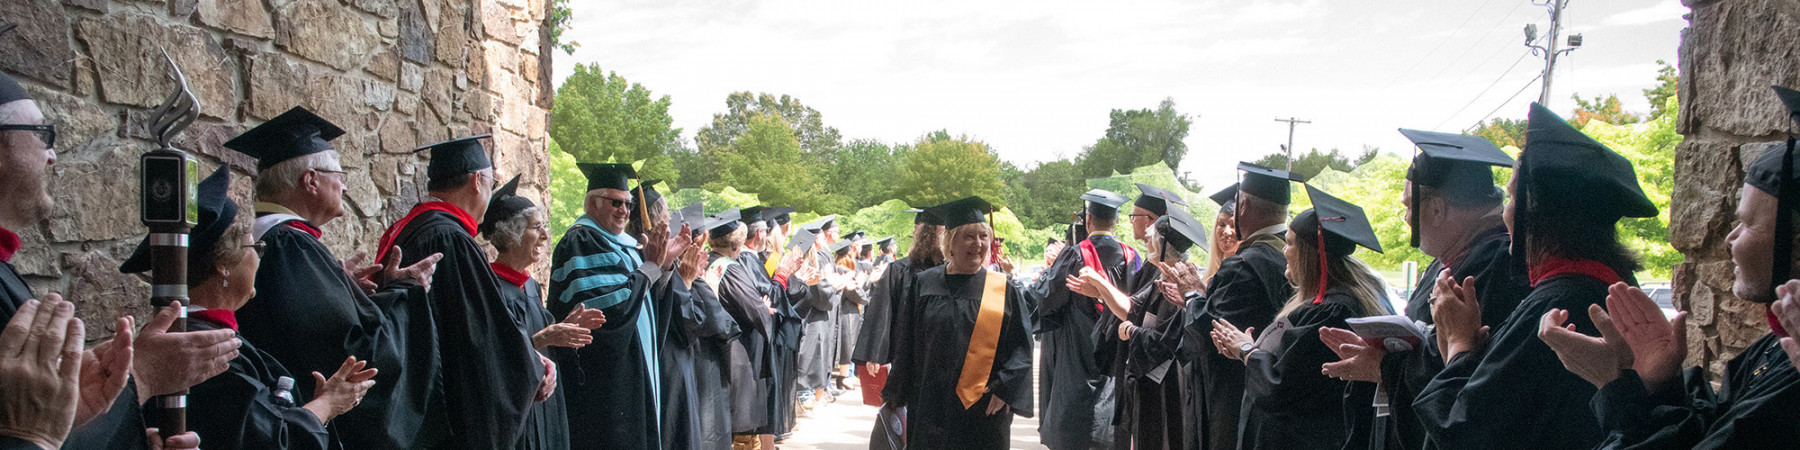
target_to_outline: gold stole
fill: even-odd
[[[1006,298],[1005,290],[1007,282],[1005,275],[994,271],[987,271],[977,318],[969,343],[956,390],[959,398],[966,409],[973,406],[987,390],[987,385],[995,355],[1004,317]]]
[[[782,249],[776,249],[771,251],[769,256],[765,263],[765,267],[766,273],[772,275],[776,272],[776,268],[783,254]]]

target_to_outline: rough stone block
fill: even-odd
[[[354,0],[350,2],[357,8],[383,18],[392,18],[397,16],[399,8],[395,0]]]
[[[491,40],[496,40],[514,45],[519,44],[521,40],[520,31],[513,25],[513,11],[495,1],[481,1],[481,21],[484,31],[485,37]]]
[[[31,276],[58,277],[63,275],[59,261],[58,253],[54,251],[41,224],[33,224],[17,231],[21,241],[21,251],[15,254],[10,262],[22,275]]]
[[[101,251],[89,251],[72,256],[73,277],[64,298],[74,303],[79,316],[83,319],[88,335],[98,337],[110,336],[117,317],[130,315],[140,319],[136,323],[144,323],[141,319],[150,314],[149,285],[140,275],[118,273],[118,260]]]
[[[276,44],[298,56],[325,64],[339,70],[347,70],[361,66],[381,41],[379,34],[374,25],[362,15],[340,4],[335,0],[296,0],[277,11],[277,27]]]
[[[1723,249],[1714,243],[1722,241],[1734,221],[1738,187],[1742,185],[1742,175],[1736,160],[1735,143],[1701,139],[1688,139],[1677,148],[1674,175],[1676,186],[1672,192],[1670,218],[1670,241],[1675,248],[1688,254],[1691,258],[1699,256],[1721,256]]]
[[[380,151],[388,153],[409,153],[418,146],[417,132],[408,124],[405,117],[398,115],[389,115],[382,125],[378,134],[380,139]]]
[[[57,242],[113,240],[139,236],[146,232],[138,217],[138,187],[136,182],[121,183],[120,180],[137,180],[136,164],[119,164],[120,161],[135,161],[149,146],[125,141],[112,141],[104,144],[104,150],[75,155],[58,161],[56,175],[50,179],[50,194],[57,200],[49,215],[46,229],[51,240]]]
[[[68,37],[69,21],[62,5],[57,0],[0,0],[0,10],[5,12],[4,19],[18,27],[0,37],[0,58],[0,66],[11,72],[60,88],[70,87],[74,56]]]
[[[89,100],[46,89],[27,87],[28,91],[45,116],[48,122],[57,124],[59,151],[65,153],[72,149],[86,146],[98,139],[115,134],[118,128],[118,121],[116,117]]]
[[[142,107],[154,107],[176,89],[168,65],[162,55],[165,50],[180,67],[201,107],[202,115],[215,118],[228,118],[235,113],[238,102],[236,86],[232,75],[237,72],[236,63],[207,32],[188,26],[169,26],[143,16],[122,14],[98,18],[85,18],[76,25],[76,37],[85,42],[95,62],[100,94],[103,101]]]
[[[108,12],[109,0],[65,0],[64,5],[73,6],[104,14]]]
[[[425,14],[421,1],[435,3],[433,0],[400,0],[398,20],[400,53],[402,57],[409,61],[422,64],[431,62],[432,58],[436,51],[435,47],[436,43],[434,29]]]
[[[247,115],[255,119],[266,120],[274,117],[303,102],[306,94],[300,87],[306,86],[311,78],[308,68],[301,64],[290,60],[284,55],[273,52],[264,52],[247,59],[248,96],[245,107]],[[328,120],[341,120],[342,118],[327,117]]]
[[[271,18],[271,13],[262,0],[198,0],[198,15],[201,23],[212,28],[263,38],[271,38],[275,33]]]

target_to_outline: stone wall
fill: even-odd
[[[1725,238],[1735,225],[1735,213],[1743,180],[1743,163],[1780,141],[1792,126],[1769,85],[1800,86],[1800,3],[1789,0],[1683,0],[1692,11],[1681,39],[1678,131],[1686,138],[1677,150],[1670,239],[1675,248],[1685,254],[1687,262],[1677,267],[1674,279],[1677,306],[1690,313],[1688,365],[1705,365],[1718,374],[1723,363],[1768,331],[1763,307],[1736,300],[1732,294],[1733,268]]]
[[[221,146],[230,137],[299,104],[344,127],[349,133],[334,141],[346,172],[348,215],[324,226],[326,244],[341,257],[373,249],[382,231],[421,199],[424,183],[424,156],[409,152],[416,146],[474,133],[494,133],[490,146],[501,178],[522,174],[525,193],[543,203],[547,183],[546,126],[551,95],[548,33],[542,29],[546,0],[0,0],[0,20],[20,26],[0,39],[0,68],[25,83],[60,134],[50,190],[57,204],[46,220],[20,232],[25,248],[13,261],[38,293],[58,292],[75,301],[93,336],[110,336],[111,316],[147,313],[148,284],[140,277],[117,274],[117,266],[146,231],[138,219],[137,157],[155,145],[147,129],[151,109],[173,90],[162,51],[179,64],[202,107],[201,117],[174,144],[199,156],[205,174],[222,163],[235,167],[234,195],[247,215],[253,160]]]

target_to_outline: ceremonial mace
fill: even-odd
[[[200,107],[177,64],[164,50],[163,55],[171,68],[170,78],[176,85],[169,97],[154,110],[151,130],[156,133],[159,148],[145,153],[140,159],[141,220],[149,230],[148,242],[151,261],[152,305],[159,310],[177,301],[183,305],[168,332],[186,332],[188,296],[187,279],[188,237],[198,218],[197,191],[198,165],[194,157],[170,144],[173,137],[185,130],[199,115]],[[151,421],[163,437],[186,433],[185,407],[188,390],[184,389],[178,393],[154,397],[150,404],[155,412]]]

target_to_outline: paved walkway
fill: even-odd
[[[782,450],[847,450],[868,448],[869,438],[874,425],[877,407],[864,405],[859,391],[852,390],[844,393],[837,402],[829,404],[813,412],[810,417],[800,418],[792,437],[777,446]],[[1015,417],[1011,429],[1011,449],[1034,450],[1046,448],[1039,444],[1038,422],[1036,418]],[[1034,371],[1033,380],[1037,379]]]

